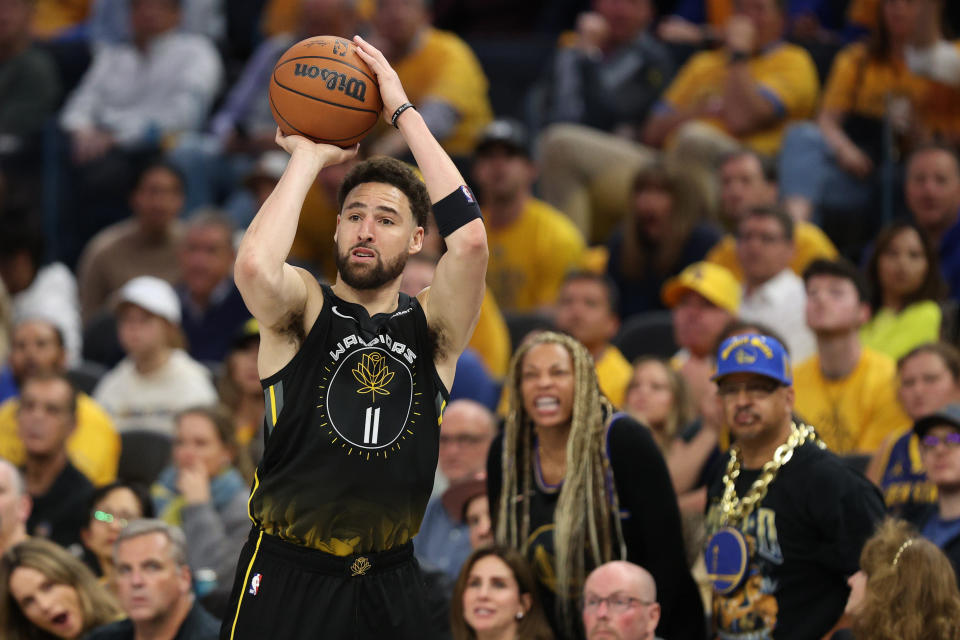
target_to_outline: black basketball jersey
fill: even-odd
[[[322,287],[325,302],[317,319],[294,358],[279,372],[262,381],[266,398],[267,443],[263,457],[258,467],[249,504],[250,518],[267,533],[285,540],[341,556],[382,551],[410,541],[419,529],[433,484],[439,449],[439,422],[448,396],[434,366],[434,344],[419,300],[400,293],[397,311],[369,316],[363,306],[340,300],[327,285]]]

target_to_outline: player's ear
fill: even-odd
[[[341,220],[341,215],[337,213],[336,220],[335,231],[333,235],[333,238],[336,245],[337,240],[339,228]]]
[[[408,250],[410,254],[418,253],[421,251],[425,232],[423,226],[417,226],[411,237],[410,246]]]

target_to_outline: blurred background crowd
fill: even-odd
[[[0,535],[3,638],[80,637],[106,621],[213,627],[208,614],[221,618],[248,523],[245,501],[263,446],[264,398],[257,372],[258,331],[231,278],[236,243],[286,167],[267,96],[273,65],[290,45],[313,34],[362,35],[385,53],[429,127],[460,167],[482,206],[490,246],[487,291],[476,332],[460,362],[442,428],[436,487],[415,547],[439,598],[436,637],[483,637],[465,617],[475,568],[510,568],[521,601],[551,571],[500,546],[470,555],[493,542],[497,507],[488,497],[488,451],[520,388],[503,385],[522,363],[510,359],[531,333],[554,329],[573,338],[591,357],[599,387],[612,405],[646,425],[670,474],[661,497],[676,498],[688,563],[710,615],[711,584],[700,559],[709,484],[721,474],[731,439],[711,379],[722,340],[749,331],[780,337],[794,364],[795,411],[834,453],[881,488],[889,514],[908,519],[958,566],[960,545],[960,412],[941,421],[949,433],[933,443],[914,435],[913,423],[960,401],[960,39],[960,3],[943,0],[0,0],[0,458]],[[290,260],[329,282],[335,277],[336,191],[350,164],[324,168],[306,199]],[[633,565],[611,565],[599,578],[624,580],[637,595],[586,595],[580,608],[588,635],[595,618],[631,614],[634,601],[656,603],[655,577]],[[84,594],[81,606],[36,615],[11,579],[21,566]],[[413,295],[429,285],[444,244],[432,223],[421,252],[407,263],[401,290]],[[166,576],[148,616],[138,597],[142,541],[155,541]],[[360,146],[360,157],[383,154],[411,160],[398,132],[381,123]],[[547,606],[547,621],[519,616],[520,637],[547,637],[562,627]]]

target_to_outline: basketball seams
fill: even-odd
[[[292,131],[314,142],[323,143],[336,143],[342,141],[364,136],[368,132],[377,124],[378,119],[374,119],[371,125],[362,131],[353,136],[337,139],[318,138],[310,135],[296,127],[278,110],[272,95],[269,96],[270,104],[275,115],[280,117]],[[333,105],[337,107],[342,105]]]
[[[297,95],[333,106],[349,110],[375,114],[379,117],[381,111],[372,109],[346,105],[331,101],[304,93],[282,83],[274,77],[277,87],[284,89]]]
[[[375,77],[368,74],[360,68],[340,58],[335,58],[328,56],[298,56],[287,59],[282,59],[276,64],[274,72],[281,66],[293,61],[307,59],[323,59],[338,63],[353,69],[367,78],[378,88],[379,86]]]

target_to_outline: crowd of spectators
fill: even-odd
[[[248,526],[246,498],[264,447],[264,393],[257,373],[258,331],[233,281],[234,247],[285,169],[267,96],[273,65],[290,45],[313,34],[362,35],[384,52],[431,131],[461,169],[482,208],[489,244],[488,285],[475,333],[460,361],[441,429],[435,488],[414,544],[439,612],[424,638],[802,638],[815,627],[819,638],[960,638],[960,227],[960,39],[960,4],[949,0],[255,0],[0,0],[0,637],[12,638],[216,637]],[[841,518],[825,499],[810,522],[785,522],[780,560],[759,532],[750,550],[806,586],[746,580],[741,609],[717,585],[717,568],[703,554],[731,447],[739,452],[733,404],[747,398],[763,410],[789,388],[786,407],[830,453],[829,474],[855,473]],[[289,260],[329,283],[335,276],[336,190],[353,161],[323,169],[306,198]],[[753,379],[715,382],[722,344],[739,336],[783,345],[785,368],[775,389]],[[406,263],[401,289],[412,296],[430,284],[446,245],[430,219],[421,252]],[[360,145],[360,154],[412,159],[398,132],[381,122]],[[783,494],[770,490],[770,513]],[[881,525],[880,496],[891,519]]]

